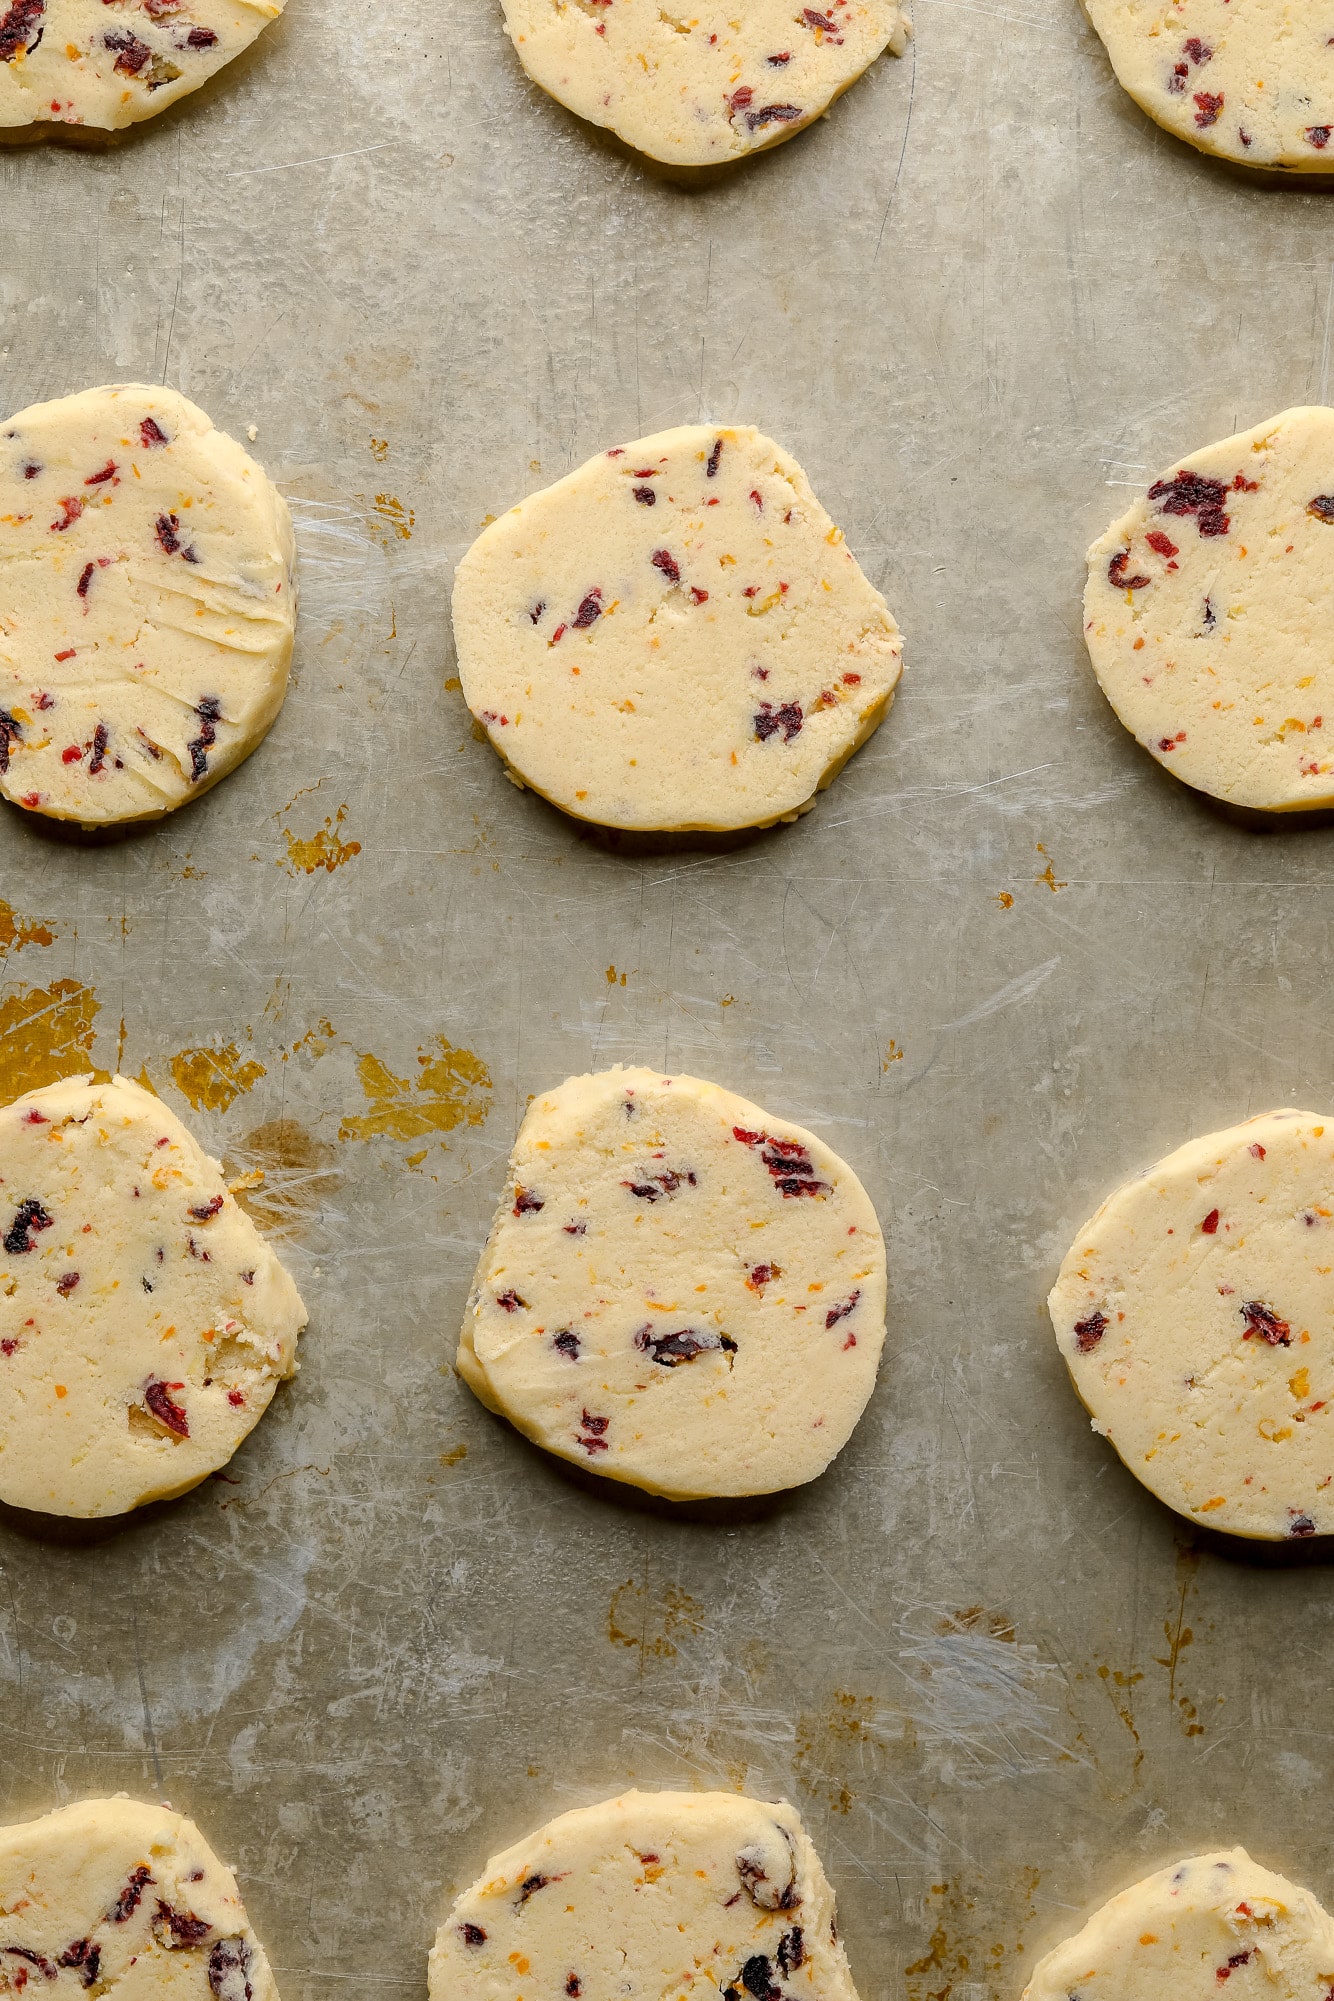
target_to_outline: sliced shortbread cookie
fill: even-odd
[[[894,0],[833,0],[817,8],[791,4],[793,0],[755,0],[744,10],[729,9],[713,1],[675,17],[650,0],[503,0],[507,29],[527,73],[553,97],[589,122],[609,128],[642,153],[667,164],[696,167],[725,163],[779,143],[810,124],[887,49],[901,55],[908,38],[907,16]]]
[[[292,528],[286,504],[260,467],[198,408],[171,390],[128,385],[93,389],[22,411],[0,426],[0,794],[32,811],[93,825],[159,816],[206,790],[254,749],[275,719],[285,695],[295,622]]]
[[[0,0],[0,129],[47,125],[117,130],[150,118],[199,86],[248,47],[267,24],[281,13],[285,0]]]
[[[574,816],[616,827],[658,830],[763,826],[801,812],[882,720],[901,672],[901,637],[880,593],[869,583],[793,460],[754,428],[687,426],[604,452],[554,486],[531,496],[485,530],[459,565],[452,602],[463,695],[513,775]]]
[[[1153,120],[1202,151],[1253,167],[1325,174],[1334,167],[1334,0],[1266,0],[1266,4],[1236,5],[1226,0],[1085,0],[1086,12],[1107,49],[1117,80]]]
[[[600,1474],[673,1498],[755,1494],[792,1487],[818,1476],[848,1439],[871,1393],[885,1334],[885,1247],[869,1198],[852,1170],[813,1135],[708,1082],[637,1068],[572,1078],[533,1100],[514,1145],[507,1184],[476,1274],[457,1356],[458,1370],[481,1400],[545,1449]]]
[[[233,1873],[213,1853],[194,1824],[171,1809],[118,1797],[69,1805],[30,1822],[0,1829],[0,1994],[77,2001],[90,1991],[93,1999],[113,1989],[121,2001],[156,2001],[277,2001],[277,1991],[265,1952],[250,1927]]]
[[[429,2001],[488,2001],[501,1994],[605,2001],[618,1997],[693,1997],[708,2001],[856,2001],[851,1972],[836,1933],[834,1896],[796,1810],[728,1793],[631,1793],[563,1815],[489,1861],[482,1878],[461,1896],[438,1933],[429,1961]]]
[[[1255,1538],[1305,1537],[1334,1530],[1334,1120],[1283,1109],[1190,1142],[1115,1191],[1077,1237],[1048,1300],[1056,1337],[1096,1430],[1108,1438],[1131,1471],[1171,1508],[1212,1527]]]
[[[1022,2001],[1164,2001],[1214,2001],[1226,1985],[1228,2001],[1326,2001],[1334,1975],[1334,1922],[1309,1892],[1255,1863],[1242,1847],[1192,1857],[1164,1868],[1110,1900],[1079,1931],[1045,1956],[1033,1971]]]
[[[227,1189],[218,1166],[159,1099],[124,1078],[100,1084],[84,1076],[35,1090],[0,1111],[0,1500],[32,1510],[85,1518],[113,1515],[187,1490],[228,1461],[268,1406],[279,1380],[295,1373],[297,1337],[307,1315],[292,1280]]]
[[[1294,409],[1178,461],[1089,549],[1085,635],[1097,677],[1122,722],[1157,760],[1186,783],[1237,806],[1278,812],[1334,804],[1334,410],[1312,407]]]

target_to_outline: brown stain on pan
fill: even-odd
[[[236,1189],[236,1201],[262,1231],[272,1234],[299,1235],[337,1191],[343,1178],[336,1164],[336,1147],[319,1139],[296,1119],[280,1118],[263,1123],[244,1136],[227,1168],[262,1177],[253,1186]]]
[[[326,818],[321,829],[310,838],[300,839],[287,828],[283,830],[288,852],[285,861],[280,858],[277,865],[285,868],[293,875],[299,871],[310,875],[322,868],[331,874],[362,851],[361,842],[353,840],[343,840],[337,831],[346,818],[348,807],[343,803],[332,818]]]
[[[195,1111],[226,1111],[239,1096],[248,1091],[266,1074],[265,1067],[255,1059],[243,1057],[236,1043],[230,1042],[217,1048],[197,1047],[181,1050],[168,1060],[174,1083]]]
[[[418,1050],[419,1077],[410,1080],[398,1077],[377,1057],[369,1052],[358,1057],[357,1074],[369,1106],[367,1113],[344,1117],[338,1138],[368,1140],[378,1137],[409,1140],[483,1124],[491,1109],[492,1079],[485,1063],[471,1051],[453,1046],[442,1035]]]
[[[54,933],[49,927],[35,920],[19,917],[8,902],[0,898],[0,951],[21,950],[25,945],[50,946],[54,941]]]
[[[93,989],[73,979],[61,979],[46,987],[32,987],[11,996],[0,1005],[0,1093],[6,1101],[65,1077],[90,1071],[96,1017],[100,1005]]]

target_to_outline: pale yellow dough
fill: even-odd
[[[847,1441],[871,1393],[885,1333],[885,1247],[871,1203],[853,1171],[815,1136],[714,1085],[694,1078],[619,1068],[570,1080],[533,1100],[514,1145],[507,1184],[475,1277],[457,1356],[458,1371],[483,1402],[548,1451],[598,1473],[673,1498],[755,1494],[790,1488],[818,1476]]]
[[[1295,409],[1176,461],[1089,550],[1084,631],[1096,675],[1121,721],[1155,758],[1182,781],[1234,806],[1278,812],[1334,805],[1334,412],[1321,406]]]
[[[75,126],[114,131],[152,117],[199,86],[248,47],[267,24],[281,13],[285,0],[0,0],[0,128]]]
[[[765,826],[804,810],[885,715],[901,672],[901,637],[880,593],[869,583],[795,462],[753,427],[686,426],[604,452],[558,483],[524,501],[484,531],[459,565],[453,595],[454,628],[463,696],[514,776],[574,816],[612,826],[649,830]]]
[[[168,1808],[117,1797],[72,1804],[30,1822],[0,1829],[0,1995],[49,1996],[52,2001],[93,2001],[113,1988],[118,2001],[278,2001],[276,1985],[262,1947],[251,1929],[232,1871],[219,1861],[192,1822]]]
[[[1334,1973],[1334,1922],[1309,1892],[1255,1863],[1242,1847],[1192,1857],[1164,1868],[1110,1900],[1080,1930],[1038,1962],[1022,2001],[1219,2001],[1226,1988],[1225,2001],[1326,2001]]]
[[[307,1315],[290,1277],[226,1188],[219,1169],[165,1104],[129,1080],[82,1077],[33,1091],[0,1110],[0,1499],[26,1509],[82,1518],[109,1516],[186,1491],[228,1461],[265,1411],[280,1380],[295,1373],[297,1337]]]
[[[1115,1191],[1077,1237],[1048,1299],[1058,1343],[1096,1430],[1108,1438],[1131,1471],[1165,1503],[1191,1519],[1242,1536],[1275,1540],[1334,1532],[1334,1119],[1283,1109],[1190,1142]]]
[[[92,825],[157,817],[207,790],[254,749],[279,713],[286,690],[296,614],[293,535],[286,503],[260,467],[198,408],[170,389],[125,385],[93,389],[24,410],[0,425],[0,795],[35,812]]]
[[[507,29],[527,73],[554,98],[591,123],[610,128],[637,150],[664,163],[694,167],[724,163],[775,145],[809,125],[887,49],[901,55],[908,38],[907,16],[894,0],[833,0],[811,8],[785,0],[750,0],[745,9],[732,9],[709,0],[698,10],[664,11],[655,0],[503,0]]]
[[[857,2001],[850,1970],[836,1933],[834,1896],[797,1812],[785,1802],[771,1804],[730,1793],[631,1793],[564,1814],[488,1862],[483,1877],[460,1897],[437,1935],[429,1960],[429,2001],[496,2001],[515,1995],[609,2001]]]
[[[1152,119],[1202,151],[1253,167],[1321,174],[1334,170],[1334,0],[1085,0],[1086,12],[1107,49],[1117,80]]]

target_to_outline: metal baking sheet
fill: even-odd
[[[1237,1840],[1329,1895],[1333,1601],[1323,1549],[1267,1554],[1193,1532],[1144,1495],[1087,1427],[1045,1323],[1041,1298],[1072,1232],[1111,1184],[1188,1136],[1279,1103],[1330,1105],[1331,833],[1233,826],[1150,764],[1112,720],[1083,659],[1079,599],[1084,545],[1165,460],[1296,402],[1328,397],[1334,277],[1327,196],[1250,184],[1157,133],[1119,91],[1073,0],[918,0],[911,52],[882,62],[812,132],[710,185],[683,190],[572,119],[522,79],[492,0],[294,0],[253,51],[196,98],[108,151],[26,147],[1,154],[0,372],[6,409],[111,378],[172,382],[255,447],[298,515],[305,598],[293,690],[269,742],[232,779],[157,829],[98,845],[0,815],[0,1086],[89,1062],[146,1076],[237,1171],[266,1170],[250,1200],[291,1261],[313,1312],[300,1373],[222,1479],[91,1540],[0,1524],[0,1808],[11,1819],[116,1788],[172,1799],[235,1861],[288,2001],[360,1991],[420,1997],[427,1945],[451,1893],[532,1823],[635,1782],[785,1792],[806,1814],[832,1873],[862,1994],[927,2001],[1013,2001],[1029,1963],[1095,1896],[1200,1843]],[[858,1166],[882,1212],[891,1254],[891,1331],[878,1392],[853,1442],[819,1484],[749,1508],[678,1510],[570,1477],[478,1408],[447,1366],[469,1278],[527,1093],[617,1058],[699,1071],[818,1129]],[[889,721],[800,825],[724,842],[617,839],[573,824],[507,784],[451,687],[450,572],[484,519],[610,443],[700,416],[758,421],[793,450],[906,629],[908,671]]]

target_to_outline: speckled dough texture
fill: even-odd
[[[277,2001],[277,1989],[266,1957],[248,1922],[233,1873],[218,1860],[192,1822],[168,1808],[117,1797],[69,1805],[28,1823],[0,1829],[0,1994],[41,1993],[56,2001],[83,2001],[114,1989],[119,2001]]]
[[[1334,1923],[1310,1893],[1254,1862],[1243,1848],[1191,1857],[1161,1870],[1110,1900],[1074,1935],[1045,1956],[1034,1970],[1022,2001],[1120,2001],[1213,2001],[1226,1984],[1228,2001],[1325,2001],[1334,1975]]]
[[[295,625],[294,546],[287,505],[258,465],[196,406],[169,389],[125,385],[93,389],[19,412],[0,426],[0,795],[33,811],[90,825],[157,817],[205,791],[256,748],[284,702]]]
[[[696,167],[728,162],[779,143],[810,124],[887,49],[901,55],[908,38],[907,17],[894,0],[831,0],[822,8],[795,6],[791,0],[754,0],[744,9],[730,9],[709,0],[698,15],[689,7],[672,14],[652,0],[503,0],[507,31],[528,74],[553,97],[589,122],[610,128],[635,149],[666,164]]]
[[[573,815],[610,826],[648,830],[761,827],[802,812],[884,717],[901,671],[901,636],[879,592],[868,582],[794,460],[756,429],[688,425],[600,454],[557,484],[527,499],[485,530],[459,565],[452,603],[462,692],[513,775]]]
[[[1096,1430],[1107,1437],[1132,1472],[1170,1507],[1209,1526],[1256,1539],[1301,1537],[1334,1532],[1334,1121],[1307,1112],[1283,1109],[1190,1142],[1116,1191],[1079,1234],[1048,1300],[1056,1337]]]
[[[155,116],[239,55],[282,10],[284,0],[0,0],[0,128],[77,126],[107,130],[123,128]]]
[[[1118,81],[1153,120],[1202,151],[1254,167],[1321,173],[1334,169],[1334,0],[1083,0],[1088,16],[1105,45]]]
[[[461,1896],[438,1933],[429,1961],[429,2001],[501,2001],[501,1997],[579,1997],[579,2001],[687,2001],[857,2001],[848,1963],[836,1936],[834,1898],[814,1849],[794,1808],[727,1793],[631,1793],[562,1815],[490,1861],[482,1878]]]
[[[25,1509],[85,1518],[110,1516],[190,1488],[227,1462],[267,1408],[279,1380],[295,1373],[296,1338],[307,1317],[295,1285],[226,1188],[218,1167],[159,1099],[124,1078],[101,1083],[84,1076],[31,1092],[0,1110],[0,1499]]]
[[[1277,812],[1334,804],[1334,410],[1296,408],[1178,461],[1089,549],[1085,634],[1097,677],[1122,722],[1154,757],[1181,780],[1232,805]]]
[[[873,1387],[884,1335],[886,1278],[884,1243],[869,1198],[852,1170],[813,1135],[712,1084],[646,1069],[619,1069],[572,1079],[534,1099],[516,1139],[507,1184],[476,1274],[457,1356],[458,1370],[482,1401],[547,1450],[601,1474],[675,1499],[779,1491],[817,1477],[849,1438]]]

